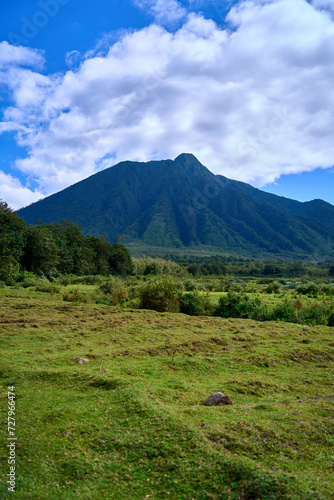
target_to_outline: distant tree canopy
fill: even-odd
[[[113,274],[126,275],[133,271],[131,256],[124,245],[120,243],[111,244],[102,237],[96,237],[84,235],[79,227],[72,221],[64,220],[60,223],[31,225],[27,226],[24,220],[11,210],[6,203],[0,200],[0,280],[7,281],[14,277],[21,270],[30,271],[50,277],[60,274],[73,274],[77,275],[98,274],[106,275]]]

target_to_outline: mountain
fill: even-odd
[[[247,255],[268,255],[319,258],[334,255],[334,206],[319,200],[303,203],[269,194],[245,184],[212,173],[191,154],[182,154],[174,160],[153,161],[144,163],[126,161],[100,172],[57,193],[18,211],[19,215],[28,223],[53,222],[70,219],[94,236],[103,235],[112,243],[122,234],[130,248],[140,247],[148,251],[161,247],[171,250],[176,248],[188,250],[203,249],[217,253],[237,253]]]
[[[259,203],[272,205],[286,213],[304,217],[310,217],[330,225],[334,227],[334,206],[329,203],[319,199],[317,199],[307,202],[300,202],[280,196],[275,195],[255,188],[248,184],[238,181],[232,180],[218,174],[217,179],[221,186],[230,189],[240,192],[249,196]]]

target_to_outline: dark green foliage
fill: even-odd
[[[319,287],[314,283],[310,282],[311,283],[299,285],[296,289],[297,293],[310,296],[316,296],[319,291]]]
[[[143,274],[144,276],[149,275],[155,275],[159,274],[159,268],[157,264],[158,263],[149,263],[144,270]]]
[[[298,311],[295,306],[290,300],[286,299],[275,306],[274,310],[272,311],[270,319],[273,320],[277,320],[294,323],[298,323]]]
[[[36,291],[41,292],[54,294],[60,292],[60,288],[53,284],[47,281],[43,281],[36,286]]]
[[[133,264],[129,253],[125,246],[119,243],[114,243],[111,247],[110,253],[108,258],[108,262],[112,273],[124,276],[133,272]]]
[[[106,296],[109,301],[110,305],[116,305],[125,303],[128,299],[128,291],[124,283],[118,279],[114,278],[111,278],[100,286],[99,289]],[[107,302],[102,302],[105,303]]]
[[[179,293],[180,312],[185,314],[198,316],[201,315],[210,315],[211,311],[209,300],[206,296],[202,296],[196,291],[186,293]]]
[[[149,309],[161,312],[178,312],[179,308],[179,302],[178,289],[176,283],[172,280],[168,278],[149,282],[144,285],[139,292],[140,302],[140,307],[144,309]]]
[[[259,321],[280,321],[303,324],[314,325],[326,325],[330,321],[332,306],[331,302],[325,300],[319,301],[306,301],[294,300],[287,298],[271,306],[267,305],[258,297],[250,297],[247,295],[229,291],[227,295],[220,298],[218,307],[216,309],[215,314],[222,317],[227,318],[231,317],[236,318],[247,318]]]
[[[333,327],[334,327],[334,313],[332,313],[328,320],[328,326]]]
[[[277,282],[272,282],[266,287],[265,291],[270,294],[272,293],[277,294],[280,290],[281,287],[279,283]]]
[[[6,202],[0,200],[0,237],[2,238],[5,234],[13,232],[19,232],[24,230],[26,226],[25,221],[20,217],[8,206]]]
[[[12,285],[16,281],[24,282],[24,278],[21,279],[20,271],[32,272],[51,279],[60,274],[87,275],[108,275],[112,273],[124,275],[131,273],[133,269],[131,257],[125,246],[119,243],[112,245],[102,237],[87,236],[83,235],[81,229],[72,221],[64,220],[60,223],[31,225],[27,227],[24,221],[8,207],[6,203],[0,201],[0,280]]]
[[[216,315],[226,318],[232,317],[237,318],[250,318],[253,312],[260,306],[261,302],[259,298],[251,299],[248,295],[236,293],[233,291],[228,291],[227,295],[220,298],[218,307],[216,310]]]
[[[199,274],[201,269],[200,266],[193,264],[189,266],[188,265],[187,271],[188,269],[188,272],[192,274],[194,276],[198,275]]]
[[[63,296],[63,300],[67,302],[73,302],[82,303],[86,303],[87,301],[87,296],[83,293],[82,293],[78,290],[71,290],[69,291],[64,293]]]
[[[0,279],[9,285],[14,284],[18,276],[20,268],[18,261],[18,259],[22,256],[23,242],[22,234],[26,227],[26,222],[11,210],[7,203],[0,200]]]
[[[24,254],[21,261],[22,265],[26,270],[39,273],[44,273],[49,275],[56,274],[57,266],[59,262],[59,250],[55,239],[51,231],[45,226],[40,225],[38,226],[29,226],[25,232],[25,239]]]

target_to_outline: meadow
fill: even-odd
[[[333,376],[334,347],[333,328],[324,324],[307,326],[295,323],[162,312],[138,308],[138,291],[146,280],[131,278],[122,284],[127,290],[128,297],[118,293],[119,304],[113,305],[112,287],[101,289],[109,280],[95,278],[49,283],[42,279],[38,285],[30,278],[23,284],[0,287],[1,397],[1,454],[0,497],[6,499],[13,494],[7,491],[8,456],[7,441],[8,387],[15,386],[16,402],[16,499],[54,499],[217,499],[229,500],[278,499],[325,500],[333,498],[334,441],[333,410],[334,397]],[[270,304],[296,292],[293,288],[282,288],[276,294],[264,292],[268,284],[246,284],[249,295],[259,295]],[[234,404],[230,406],[203,407],[204,400],[216,390],[230,396]],[[217,304],[229,291],[215,291],[206,285],[198,293]],[[318,297],[293,300],[318,301]],[[79,357],[90,360],[79,365]]]

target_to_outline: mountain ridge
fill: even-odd
[[[201,164],[194,155],[183,153],[173,160],[138,162],[125,161],[91,176],[61,191],[16,212],[28,223],[47,222],[59,222],[63,219],[71,219],[88,233],[97,236],[102,234],[112,243],[120,234],[126,238],[128,244],[148,247],[191,248],[209,247],[222,252],[243,253],[253,255],[262,253],[306,256],[315,253],[326,256],[332,256],[334,251],[334,207],[320,199],[304,203],[270,194],[243,183],[214,174]]]

